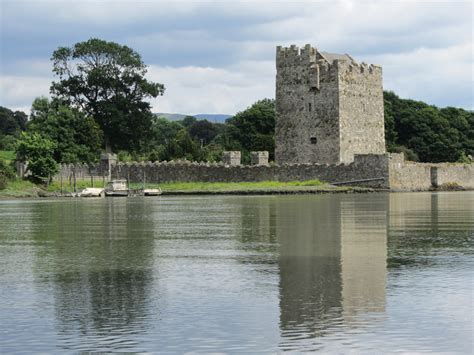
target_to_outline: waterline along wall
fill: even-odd
[[[113,178],[123,178],[135,183],[144,182],[149,183],[180,182],[243,182],[266,181],[272,180],[285,182],[290,181],[300,181],[316,179],[327,182],[336,182],[355,181],[371,179],[378,179],[357,183],[357,185],[369,186],[383,188],[388,188],[389,175],[388,168],[388,155],[356,155],[353,162],[348,164],[299,164],[267,165],[232,165],[220,163],[201,163],[185,161],[149,163],[130,163],[118,164],[112,167],[111,174]]]
[[[389,189],[393,191],[424,191],[449,185],[455,185],[468,189],[474,189],[474,164],[444,163],[437,164],[419,163],[405,161],[403,154],[388,153],[384,154],[371,154],[355,155],[353,163],[345,164],[293,164],[271,165],[232,165],[221,163],[202,163],[183,161],[149,163],[119,163],[111,167],[111,178],[122,178],[134,183],[197,182],[241,182],[264,181],[300,181],[318,179],[327,183],[344,182],[354,182],[350,185],[364,186]]]

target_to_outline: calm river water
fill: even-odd
[[[327,352],[417,352],[428,351],[469,353],[473,351],[474,192],[450,193],[418,193],[338,195],[185,197],[0,201],[0,352],[139,351],[162,352],[265,352],[321,350]]]

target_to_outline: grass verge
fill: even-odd
[[[15,198],[34,197],[38,197],[38,192],[41,191],[41,188],[29,181],[18,179],[14,179],[16,180],[9,181],[7,185],[6,189],[0,190],[0,198]]]
[[[309,180],[300,182],[299,181],[287,182],[270,181],[254,182],[175,182],[156,184],[146,184],[146,188],[153,188],[160,187],[165,192],[188,191],[186,192],[197,191],[211,192],[214,191],[235,191],[258,190],[271,190],[296,187],[309,187],[324,186],[325,184],[318,180]],[[140,188],[142,184],[130,184],[130,188]]]
[[[273,181],[251,182],[230,182],[226,183],[218,182],[175,182],[156,184],[146,184],[145,188],[155,188],[160,187],[164,194],[269,194],[292,193],[317,193],[340,192],[367,192],[373,189],[352,187],[346,186],[342,187],[329,185],[318,180],[308,180],[306,181],[299,181],[283,182]],[[62,188],[60,182],[56,181],[52,182],[47,188],[38,186],[28,181],[18,179],[10,182],[5,190],[0,190],[0,198],[32,197],[43,196],[53,196],[58,194],[62,191],[63,195],[74,191],[74,187],[67,181],[63,181]],[[87,187],[92,187],[91,180],[77,180],[76,185],[76,191],[78,192]],[[129,188],[136,189],[141,188],[143,184],[137,183],[132,183]],[[102,180],[94,182],[94,187],[103,187]]]

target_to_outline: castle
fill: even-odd
[[[285,163],[323,163],[351,163],[355,154],[385,154],[382,71],[379,66],[356,63],[354,59],[348,55],[333,54],[319,51],[308,44],[303,49],[293,45],[288,48],[277,47],[276,56],[276,121],[275,144],[275,162],[280,164]]]
[[[319,51],[308,45],[301,49],[293,45],[288,48],[277,47],[275,160],[275,164],[268,164],[268,152],[252,152],[252,165],[241,165],[241,152],[225,152],[221,163],[200,163],[187,161],[118,163],[115,156],[106,153],[101,163],[95,166],[78,165],[62,166],[55,179],[71,179],[72,175],[82,178],[100,179],[123,178],[136,183],[158,183],[182,181],[190,182],[297,181],[317,179],[330,183],[341,183],[387,189],[394,191],[424,191],[445,186],[457,186],[474,190],[474,164],[444,163],[436,164],[405,161],[403,154],[387,153],[385,148],[382,73],[381,67],[357,62],[348,55],[333,54]],[[19,167],[18,173],[21,177],[25,168]]]

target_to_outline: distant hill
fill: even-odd
[[[224,123],[226,119],[227,119],[233,116],[232,115],[222,114],[197,114],[193,115],[189,115],[195,117],[200,120],[204,120],[205,119],[211,122],[220,123]],[[160,117],[164,117],[170,120],[176,121],[177,120],[181,120],[188,115],[176,113],[155,113],[156,116]]]
[[[201,120],[205,119],[211,122],[225,122],[225,120],[231,117],[232,117],[232,115],[224,114],[197,114],[192,116],[196,117],[196,118]]]

